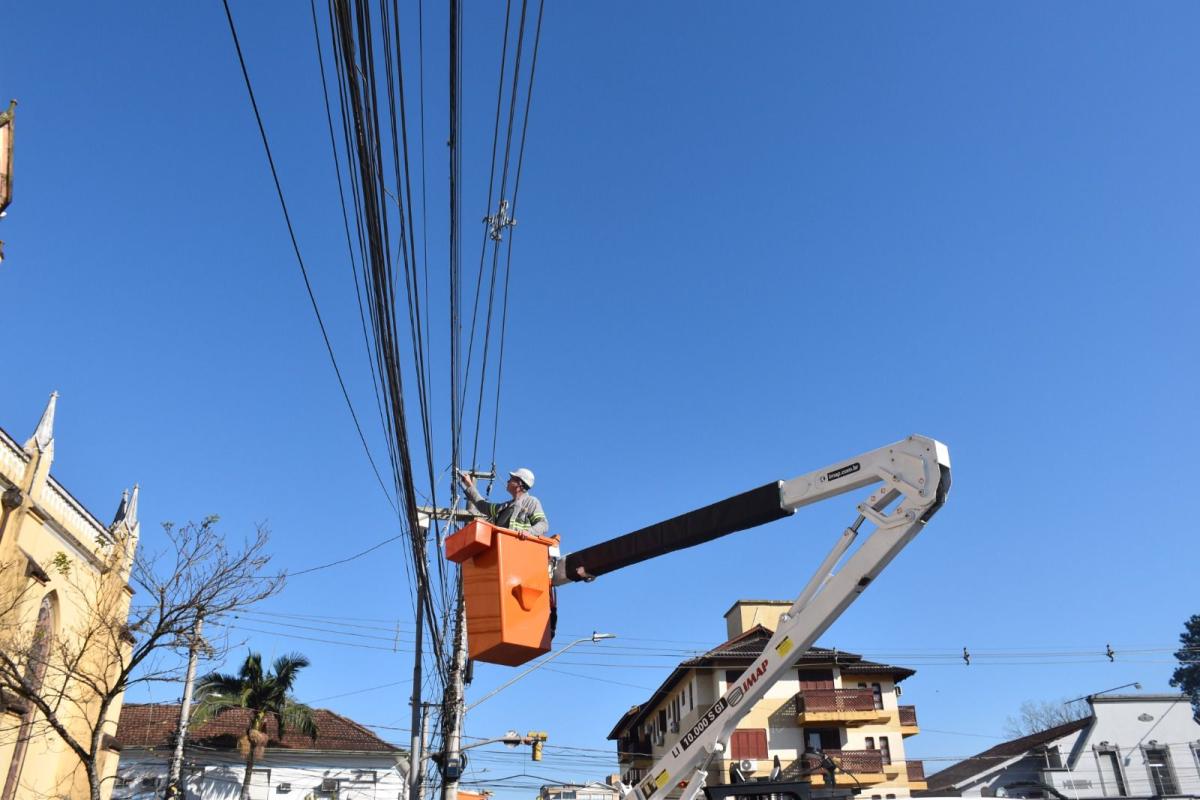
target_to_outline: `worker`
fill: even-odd
[[[540,537],[545,536],[549,531],[548,521],[539,500],[528,492],[534,485],[535,478],[533,472],[526,468],[520,468],[509,473],[506,489],[513,499],[503,503],[490,503],[476,489],[473,477],[467,472],[459,471],[459,478],[472,507],[479,513],[485,515],[491,523],[503,528]]]
[[[533,472],[526,468],[520,468],[509,473],[506,489],[512,498],[509,502],[496,504],[486,500],[475,487],[474,478],[467,472],[459,471],[459,479],[475,512],[486,515],[490,523],[519,533],[543,537],[549,532],[548,521],[539,500],[528,493],[534,484],[535,478]],[[551,584],[550,591],[550,636],[552,640],[556,632],[558,618],[556,590]]]

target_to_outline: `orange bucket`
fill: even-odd
[[[461,564],[466,606],[468,651],[471,658],[490,663],[518,666],[550,650],[551,585],[549,571],[549,548],[558,544],[558,537],[538,538],[498,527],[477,519],[449,536],[445,544],[447,558]]]

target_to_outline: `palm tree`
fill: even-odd
[[[245,732],[238,740],[239,751],[246,759],[245,773],[240,796],[242,800],[249,800],[251,780],[255,761],[264,755],[269,736],[266,731],[267,724],[272,717],[277,721],[280,738],[288,729],[309,735],[315,742],[317,729],[311,708],[296,701],[290,694],[299,671],[311,663],[306,657],[298,653],[283,655],[276,659],[269,673],[264,674],[261,654],[250,652],[236,676],[211,672],[198,681],[196,689],[198,699],[192,725],[200,725],[232,709],[248,709],[250,713]]]

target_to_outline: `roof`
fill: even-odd
[[[1085,728],[1093,721],[1094,717],[1089,716],[1002,743],[927,777],[927,792],[936,792],[950,789],[965,781],[998,767],[1005,761],[1018,757],[1038,747]]]
[[[268,748],[354,752],[398,752],[402,749],[384,741],[362,725],[326,709],[314,709],[314,719],[319,733],[315,741],[307,735],[288,730],[281,738],[274,722],[268,722]],[[122,747],[168,747],[172,746],[180,715],[180,706],[163,704],[126,704],[121,710],[116,738]],[[231,709],[202,725],[192,727],[187,741],[216,748],[235,749],[237,740],[245,731],[251,715],[250,709]]]
[[[679,682],[695,668],[733,668],[747,666],[763,652],[773,633],[770,629],[758,624],[701,655],[683,662],[676,667],[648,700],[630,709],[620,718],[607,738],[612,740],[639,724],[665,699]],[[843,674],[890,674],[897,683],[915,674],[915,670],[866,660],[857,654],[830,648],[812,647],[802,655],[796,666],[800,668],[811,667],[836,666]]]

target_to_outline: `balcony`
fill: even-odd
[[[899,707],[899,722],[902,736],[907,737],[919,733],[915,706],[907,705],[903,705]]]
[[[840,786],[870,785],[885,782],[895,776],[886,775],[881,753],[877,750],[838,750],[828,749],[824,751],[840,768],[834,775],[835,785]],[[826,786],[827,777],[823,772],[812,772],[808,778],[813,786]]]
[[[632,762],[652,758],[652,745],[649,737],[624,737],[618,740],[618,759],[623,763]]]
[[[886,722],[890,716],[881,709],[876,708],[874,694],[868,689],[806,689],[796,695],[797,725],[828,723],[834,723],[849,726]]]
[[[906,762],[906,772],[910,790],[922,790],[927,788],[927,784],[922,761],[913,761],[911,760]]]

